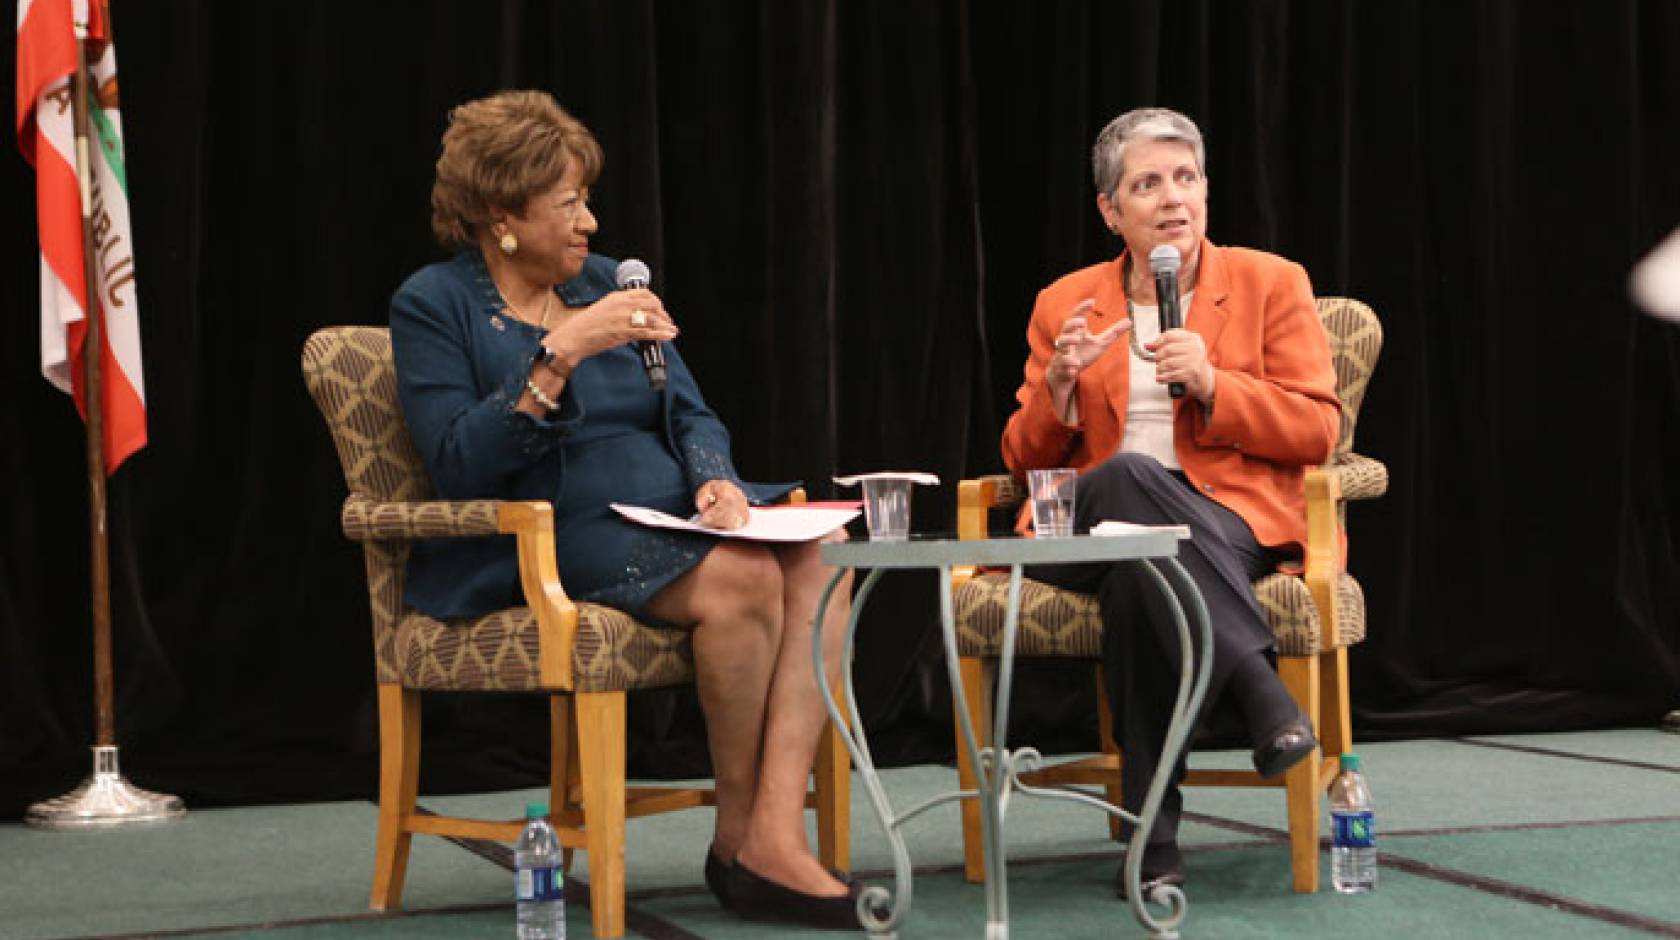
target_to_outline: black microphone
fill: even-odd
[[[649,340],[637,340],[635,344],[640,355],[650,385],[656,392],[665,389],[667,378],[667,368],[663,350],[657,342]],[[638,259],[630,258],[620,262],[616,270],[615,280],[619,289],[645,289],[650,285],[651,273],[647,264]]]
[[[1149,259],[1150,268],[1154,276],[1158,305],[1160,331],[1182,328],[1182,318],[1178,285],[1178,275],[1182,262],[1179,250],[1171,245],[1160,245],[1152,250]],[[1183,398],[1186,386],[1181,382],[1170,382],[1167,390],[1171,398]]]

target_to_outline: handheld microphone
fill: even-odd
[[[650,385],[656,392],[665,389],[667,378],[667,368],[663,350],[657,342],[648,340],[637,340],[635,344],[640,355]],[[619,263],[614,278],[619,289],[645,289],[650,285],[651,273],[647,264],[638,259],[630,258]]]
[[[1178,275],[1182,262],[1179,250],[1171,245],[1160,245],[1152,250],[1149,257],[1150,268],[1154,276],[1158,303],[1160,330],[1164,331],[1183,327],[1178,284]],[[1168,386],[1169,397],[1177,399],[1185,395],[1185,385],[1181,382],[1171,382]]]

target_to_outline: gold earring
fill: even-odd
[[[516,236],[510,231],[505,231],[500,238],[499,245],[500,249],[505,255],[510,256],[514,255],[517,251],[519,246]]]

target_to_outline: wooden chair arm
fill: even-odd
[[[960,480],[958,487],[958,537],[962,540],[983,539],[989,536],[989,512],[995,508],[1002,508],[1017,504],[1022,500],[1020,487],[1012,477],[1006,474],[996,474]],[[960,586],[975,576],[977,569],[969,564],[953,568],[953,586]]]
[[[983,539],[988,535],[988,513],[995,500],[995,485],[986,478],[960,480],[958,487],[958,535],[961,540]]]
[[[510,534],[515,535],[522,590],[538,625],[538,662],[540,679],[546,687],[571,688],[573,652],[579,613],[563,589],[557,570],[551,505],[542,501],[518,502],[491,500],[453,501],[376,501],[354,493],[345,502],[340,518],[346,536],[357,541],[407,541],[421,538],[476,537]]]
[[[1339,635],[1337,593],[1341,570],[1341,522],[1338,504],[1341,498],[1339,474],[1322,468],[1313,468],[1306,473],[1305,498],[1307,522],[1307,543],[1305,549],[1303,578],[1319,612],[1321,631],[1320,648],[1327,650],[1336,647]]]
[[[1020,486],[1009,474],[995,474],[960,480],[958,488],[958,534],[960,539],[978,539],[987,537],[989,530],[989,510],[1017,505],[1024,499]]]
[[[557,568],[552,505],[544,501],[506,501],[498,503],[498,532],[516,536],[520,581],[527,604],[536,618],[538,629],[538,662],[540,678],[545,687],[571,688],[573,684],[573,653],[579,618],[578,609],[564,591]]]

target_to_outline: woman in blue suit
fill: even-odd
[[[723,531],[745,524],[749,505],[783,495],[793,486],[744,483],[732,466],[728,432],[707,405],[673,345],[679,330],[658,296],[647,289],[615,290],[613,261],[588,251],[597,223],[587,199],[603,163],[600,148],[587,129],[544,92],[518,91],[470,102],[452,110],[432,191],[432,227],[440,242],[458,254],[412,275],[392,298],[391,326],[401,401],[411,433],[439,493],[446,498],[548,499],[555,506],[557,563],[570,593],[650,620],[692,629],[697,681],[716,776],[716,823],[705,867],[707,884],[724,905],[746,916],[856,929],[856,886],[824,868],[811,853],[802,816],[807,781],[825,720],[809,653],[816,604],[832,571],[821,563],[815,543],[771,545],[637,526],[610,511],[612,501],[651,506]],[[505,540],[443,540],[417,547],[411,559],[405,601],[436,618],[478,615],[517,603],[518,577],[513,546]],[[669,365],[665,390],[651,388],[634,343],[659,342]],[[844,622],[850,590],[835,591],[825,623]]]

